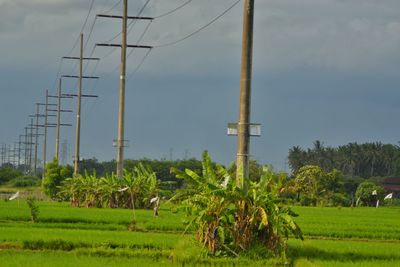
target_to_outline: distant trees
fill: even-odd
[[[288,155],[289,165],[293,173],[297,173],[300,168],[306,165],[315,165],[320,167],[325,171],[329,172],[335,169],[339,170],[344,176],[351,177],[362,177],[367,178],[375,176],[393,176],[400,175],[400,147],[396,145],[384,144],[380,142],[359,144],[355,143],[350,143],[346,145],[335,148],[331,147],[324,147],[320,141],[315,141],[312,149],[304,150],[297,146],[291,148]]]

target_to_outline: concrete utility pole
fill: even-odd
[[[83,41],[83,33],[80,34],[80,57],[62,57],[68,59],[75,59],[79,60],[79,76],[64,75],[61,77],[72,78],[78,78],[78,90],[77,95],[64,95],[67,96],[77,96],[77,105],[76,128],[75,149],[74,158],[74,176],[78,175],[79,171],[80,151],[80,142],[81,120],[81,100],[83,96],[82,93],[82,83],[83,79],[97,79],[100,77],[95,77],[83,76],[83,60],[101,60],[98,58],[84,58],[83,55],[84,46]],[[98,97],[96,96],[84,95],[88,97]]]
[[[122,33],[121,50],[121,55],[120,78],[120,87],[119,104],[118,127],[117,150],[118,148],[117,159],[117,164],[116,173],[117,177],[122,177],[123,175],[124,146],[124,137],[125,105],[125,94],[126,72],[126,57],[127,35],[127,19],[128,1],[124,0],[123,3]]]
[[[236,165],[237,163],[236,181],[237,185],[242,188],[245,187],[245,179],[249,179],[249,157],[250,135],[250,122],[251,100],[252,61],[253,53],[253,36],[254,14],[254,0],[245,0],[244,3],[243,36],[242,44],[241,75],[240,98],[240,109],[238,127],[237,154]]]
[[[56,159],[58,162],[59,158],[59,149],[60,131],[61,111],[61,88],[62,80],[60,77],[59,81],[58,96],[57,114],[57,120],[56,137]]]
[[[126,50],[128,47],[133,48],[142,48],[151,49],[151,46],[131,45],[127,45],[127,23],[128,19],[145,20],[153,20],[153,18],[147,17],[128,17],[128,0],[123,0],[123,12],[122,16],[102,15],[97,15],[98,17],[113,18],[117,18],[122,19],[122,37],[121,44],[95,44],[98,46],[104,46],[121,47],[120,81],[119,105],[118,122],[117,151],[117,159],[116,174],[118,178],[123,176],[124,146],[125,147],[124,131],[125,125],[125,96],[126,74],[126,56],[127,58]]]
[[[80,149],[80,139],[81,117],[81,101],[82,87],[83,65],[83,33],[81,33],[80,36],[80,54],[79,67],[80,65],[79,72],[78,92],[77,101],[77,110],[76,131],[75,150],[74,161],[74,175],[77,175],[79,171]]]

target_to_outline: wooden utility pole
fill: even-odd
[[[83,55],[84,46],[83,37],[83,33],[80,34],[80,53],[79,57],[62,57],[68,59],[75,59],[79,60],[79,76],[64,75],[61,77],[72,78],[78,78],[78,91],[76,95],[69,95],[65,94],[64,96],[77,96],[77,104],[76,127],[76,131],[74,159],[74,176],[78,175],[79,171],[80,151],[80,143],[81,121],[81,100],[83,96],[82,93],[82,85],[83,79],[97,79],[100,77],[83,76],[83,60],[101,60],[98,58],[84,58]],[[96,96],[84,95],[87,97],[98,97]]]
[[[237,154],[236,165],[237,163],[236,181],[237,185],[242,188],[246,186],[245,179],[249,179],[249,157],[250,135],[250,123],[251,101],[251,91],[252,69],[253,43],[254,7],[254,0],[245,0],[244,3],[242,53],[241,65],[240,108],[238,127]]]
[[[133,48],[140,48],[151,49],[151,46],[131,45],[127,45],[127,23],[128,19],[145,20],[153,20],[153,18],[147,17],[128,17],[128,0],[123,0],[123,11],[122,16],[102,15],[97,15],[98,17],[113,18],[117,18],[122,19],[122,35],[121,44],[95,44],[98,46],[102,46],[121,47],[120,79],[119,105],[118,120],[118,124],[117,147],[117,160],[116,173],[117,177],[123,177],[123,172],[124,150],[126,140],[124,135],[125,121],[125,96],[126,74],[126,58],[127,56],[126,51],[128,47]]]

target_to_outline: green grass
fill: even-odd
[[[346,240],[306,240],[304,241],[294,240],[289,241],[289,253],[290,257],[293,261],[293,265],[297,267],[334,266],[392,266],[400,266],[400,243],[396,242],[379,242],[375,241],[373,242]]]
[[[301,227],[305,235],[310,236],[316,236],[340,238],[380,239],[400,240],[400,208],[325,208],[300,207],[293,208],[300,216],[296,220]]]
[[[14,242],[19,244],[32,242],[36,241],[49,242],[60,240],[71,243],[76,247],[94,247],[107,245],[122,247],[134,247],[157,248],[173,248],[177,242],[186,237],[179,234],[158,233],[148,232],[108,231],[100,230],[63,229],[52,229],[28,227],[29,228],[15,227],[0,227],[0,242]]]
[[[99,209],[71,208],[68,203],[44,202],[37,201],[40,210],[39,223],[31,223],[29,209],[24,200],[18,201],[0,201],[0,266],[131,266],[213,266],[265,266],[271,264],[264,262],[259,262],[244,258],[235,259],[206,257],[200,248],[192,245],[193,235],[182,235],[184,215],[171,212],[170,205],[163,204],[158,218],[153,217],[151,210],[136,210],[136,219],[143,232],[131,232],[127,231],[133,215],[132,210],[122,209]],[[400,266],[400,208],[340,208],[317,208],[295,207],[294,210],[300,215],[296,220],[306,236],[306,241],[290,240],[288,256],[296,266]]]
[[[37,202],[40,210],[39,222],[51,224],[55,223],[62,224],[71,224],[80,226],[93,224],[97,228],[102,226],[109,227],[113,227],[120,230],[122,225],[126,227],[132,222],[133,214],[132,210],[126,209],[103,209],[71,208],[68,203],[48,202]],[[151,230],[172,231],[182,231],[184,228],[183,223],[183,218],[182,214],[175,214],[171,212],[168,208],[160,208],[160,217],[154,218],[152,211],[148,210],[136,210],[135,213],[139,226],[145,229]],[[0,222],[13,221],[30,221],[29,209],[24,200],[16,201],[0,202]]]

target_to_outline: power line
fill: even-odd
[[[187,5],[193,1],[194,0],[189,0],[187,1],[181,5],[176,8],[169,11],[165,13],[154,17],[156,19],[164,17],[169,15],[179,10]]]
[[[132,20],[128,25],[128,34],[130,33],[137,22],[138,20],[136,19],[134,20]],[[147,0],[146,2],[141,9],[137,15],[138,18],[141,14],[142,14],[144,10],[147,6],[151,0]],[[121,31],[113,37],[107,41],[105,42],[108,43],[109,43],[113,41],[117,38],[122,34],[122,31]]]
[[[153,49],[149,49],[145,55],[142,59],[141,61],[133,72],[128,76],[127,81],[129,81],[140,68],[143,64],[149,55],[152,50]]]
[[[116,8],[122,1],[123,0],[120,0],[108,10],[107,11],[103,11],[100,13],[106,13],[106,14],[110,12]]]
[[[85,27],[86,27],[87,22],[91,12],[92,11],[95,0],[92,0],[90,5],[89,10],[86,17],[83,25],[80,32],[81,33],[83,32]],[[80,35],[77,36],[79,37],[77,37],[75,42],[72,48],[67,54],[68,57],[75,49],[78,44],[80,39]]]
[[[158,48],[170,46],[177,44],[181,42],[190,38],[211,25],[215,22],[222,17],[237,5],[242,0],[237,0],[236,2],[223,12],[208,23],[190,34],[178,40],[171,42],[159,45],[155,45],[154,48]]]

